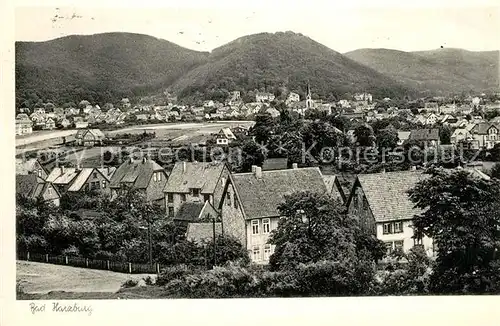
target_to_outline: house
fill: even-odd
[[[47,181],[55,185],[61,193],[71,192],[92,191],[99,191],[105,193],[110,193],[109,186],[109,180],[102,172],[95,168],[82,168],[78,167],[74,168],[68,167],[55,167],[46,178]]]
[[[38,111],[33,113],[30,116],[31,121],[35,124],[43,125],[46,118],[46,117],[45,113],[42,113]]]
[[[443,116],[440,121],[443,125],[452,125],[457,123],[458,121],[459,120],[455,117],[449,114],[447,114]]]
[[[484,122],[482,123],[478,123],[473,126],[469,131],[473,138],[472,143],[472,148],[476,149],[483,148],[490,149],[494,147],[494,145],[500,142],[499,133],[500,128],[500,124]]]
[[[60,206],[60,194],[56,188],[50,183],[45,181],[41,178],[34,174],[28,174],[26,175],[16,175],[16,195],[20,195],[26,198],[34,200],[41,200],[45,202],[49,202],[56,206]]]
[[[34,174],[36,175],[44,180],[47,178],[48,174],[47,170],[42,166],[38,159],[34,158],[26,160],[22,159],[16,159],[16,175],[23,175]]]
[[[15,126],[16,124],[16,135],[20,135],[29,134],[33,132],[33,124],[31,120],[28,116],[28,115],[24,113],[21,113],[16,116]]]
[[[79,129],[83,129],[88,128],[89,123],[87,122],[89,121],[85,121],[83,117],[75,117],[73,121],[75,126],[75,128]]]
[[[457,128],[453,133],[450,138],[451,145],[452,144],[456,146],[459,142],[465,141],[468,142],[473,141],[473,137],[472,136],[468,130],[464,128]]]
[[[154,161],[146,157],[139,160],[131,157],[127,161],[121,164],[116,170],[112,176],[110,181],[110,185],[112,196],[115,197],[120,193],[127,190],[138,190],[144,193],[148,201],[151,201],[163,206],[164,195],[163,190],[167,182],[167,175],[163,167],[162,167]]]
[[[280,116],[281,115],[279,111],[275,108],[271,108],[273,107],[266,109],[265,112],[269,114],[274,118],[276,118]]]
[[[230,143],[231,141],[236,140],[236,136],[233,133],[230,128],[222,128],[215,136],[216,144],[219,145],[226,145]]]
[[[424,124],[429,125],[433,125],[440,121],[439,116],[433,113],[430,113],[424,116],[425,120]]]
[[[171,217],[175,216],[183,204],[187,202],[209,202],[212,206],[217,208],[221,199],[224,185],[230,173],[226,165],[221,162],[177,162],[174,166],[163,190],[165,198],[167,215]]]
[[[270,102],[274,100],[275,99],[275,95],[271,93],[265,92],[257,92],[255,96],[256,100],[256,102]]]
[[[193,241],[197,243],[201,243],[213,241],[214,235],[214,225],[215,227],[215,237],[216,237],[222,234],[222,225],[220,222],[216,222],[215,225],[212,223],[189,223],[187,227],[186,234],[186,240]]]
[[[418,171],[400,171],[357,175],[355,182],[347,202],[348,212],[360,220],[362,227],[371,232],[379,239],[385,242],[388,253],[399,250],[406,253],[415,245],[422,244],[429,257],[434,255],[433,240],[425,236],[419,239],[413,239],[414,233],[412,226],[412,221],[415,215],[421,213],[420,209],[416,208],[409,198],[407,191],[428,176]]]
[[[59,121],[59,123],[63,128],[67,128],[71,125],[70,121],[66,118],[63,118],[63,119]]]
[[[412,140],[420,142],[425,146],[428,147],[432,147],[439,146],[440,142],[439,131],[439,129],[417,129],[411,131],[409,139]]]
[[[73,180],[72,185],[68,188],[68,192],[94,191],[99,191],[105,194],[110,194],[111,192],[109,187],[110,179],[106,175],[102,173],[100,169],[94,168],[81,168],[77,176]]]
[[[219,205],[222,220],[223,232],[235,237],[249,253],[252,262],[259,264],[268,263],[270,255],[274,252],[275,246],[267,243],[271,231],[277,228],[280,217],[278,207],[284,200],[286,195],[300,191],[306,191],[323,194],[328,192],[319,168],[297,168],[282,170],[262,171],[261,167],[253,166],[251,173],[239,173],[230,175],[225,185],[222,199]]]
[[[207,200],[206,202],[186,202],[182,204],[180,208],[174,216],[173,220],[177,228],[184,232],[188,229],[188,224],[193,223],[206,222],[219,221],[219,213]]]
[[[287,169],[288,167],[288,159],[286,158],[269,158],[265,159],[262,166],[262,170],[265,171],[274,170]]]
[[[298,102],[300,101],[300,97],[299,94],[292,92],[291,91],[288,95],[288,96],[285,103],[287,104],[285,105],[289,105],[293,103]]]
[[[45,120],[43,129],[47,130],[51,130],[56,128],[55,123],[53,119],[51,118],[49,118]]]
[[[357,93],[353,96],[356,102],[357,100],[358,102],[363,101],[372,102],[373,98],[372,94],[368,93]]]
[[[105,137],[104,133],[99,129],[87,129],[85,130],[80,130],[76,133],[75,137],[75,141],[76,145],[83,146],[92,146],[102,145],[103,141]]]

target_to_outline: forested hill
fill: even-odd
[[[438,93],[447,94],[466,92],[484,92],[498,89],[499,81],[499,51],[474,52],[461,49],[448,49],[444,48],[430,51],[407,52],[387,49],[361,49],[346,53],[348,57],[381,73],[389,76],[408,87],[415,88],[424,93],[431,95]]]
[[[207,61],[208,53],[193,51],[164,40],[145,35],[126,33],[106,33],[93,35],[74,35],[43,42],[16,42],[15,48],[16,54],[15,72],[16,76],[16,98],[18,106],[32,106],[39,100],[52,102],[59,104],[87,99],[91,102],[113,102],[122,98],[158,91],[167,87],[175,80],[192,68]]]
[[[208,62],[193,69],[176,81],[171,88],[183,96],[194,96],[207,93],[213,96],[222,96],[224,92],[236,89],[243,91],[264,90],[277,93],[282,89],[303,93],[308,82],[314,94],[324,97],[338,96],[351,92],[368,91],[378,96],[395,96],[402,95],[411,90],[401,87],[396,81],[341,54],[303,35],[291,32],[279,32],[277,33],[264,33],[245,36],[213,50],[209,57]]]

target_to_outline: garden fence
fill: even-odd
[[[121,262],[106,260],[99,260],[80,257],[59,255],[55,255],[27,252],[19,252],[16,259],[29,261],[63,265],[93,269],[106,270],[117,272],[133,274],[158,274],[160,270],[160,264],[156,263],[150,264],[146,264],[127,262]]]

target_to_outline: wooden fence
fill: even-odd
[[[29,261],[63,265],[93,269],[106,270],[117,272],[133,274],[158,274],[160,270],[160,264],[156,263],[150,264],[145,264],[126,262],[120,262],[105,260],[100,260],[71,256],[63,256],[61,255],[55,256],[47,254],[34,253],[30,252],[21,252],[17,254],[17,259]]]

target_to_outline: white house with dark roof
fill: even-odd
[[[16,175],[16,195],[20,195],[26,198],[34,200],[40,200],[46,202],[51,202],[53,205],[58,206],[60,205],[60,194],[56,187],[54,187],[51,183],[47,182],[35,174],[29,174],[25,175]]]
[[[109,187],[110,181],[98,168],[62,167],[55,167],[46,178],[46,181],[55,185],[61,193],[72,192],[97,191],[107,194],[111,193]]]
[[[264,264],[268,263],[270,255],[274,252],[275,246],[267,243],[271,231],[277,228],[280,215],[277,208],[285,199],[285,195],[289,195],[295,192],[306,191],[324,194],[327,193],[327,188],[319,168],[296,168],[281,170],[262,171],[261,167],[252,166],[252,172],[232,174],[227,181],[219,208],[221,215],[224,234],[233,235],[247,250],[252,262],[259,264]]]
[[[167,215],[171,217],[175,217],[184,203],[193,202],[197,202],[202,203],[208,201],[212,206],[217,208],[221,199],[224,185],[230,173],[224,162],[177,162],[174,166],[163,190],[165,198]]]
[[[421,213],[420,209],[416,208],[409,198],[407,191],[414,187],[417,183],[428,176],[418,171],[399,171],[397,172],[390,172],[367,174],[359,174],[356,179],[350,195],[347,202],[348,212],[359,219],[364,227],[373,232],[377,238],[385,242],[388,253],[398,250],[408,252],[415,244],[422,244],[428,255],[432,256],[434,251],[432,239],[425,236],[421,239],[413,239],[412,221],[415,215]]]
[[[16,175],[23,175],[34,174],[43,179],[44,180],[47,178],[48,174],[47,170],[42,166],[39,160],[35,158],[29,159],[16,158]]]

